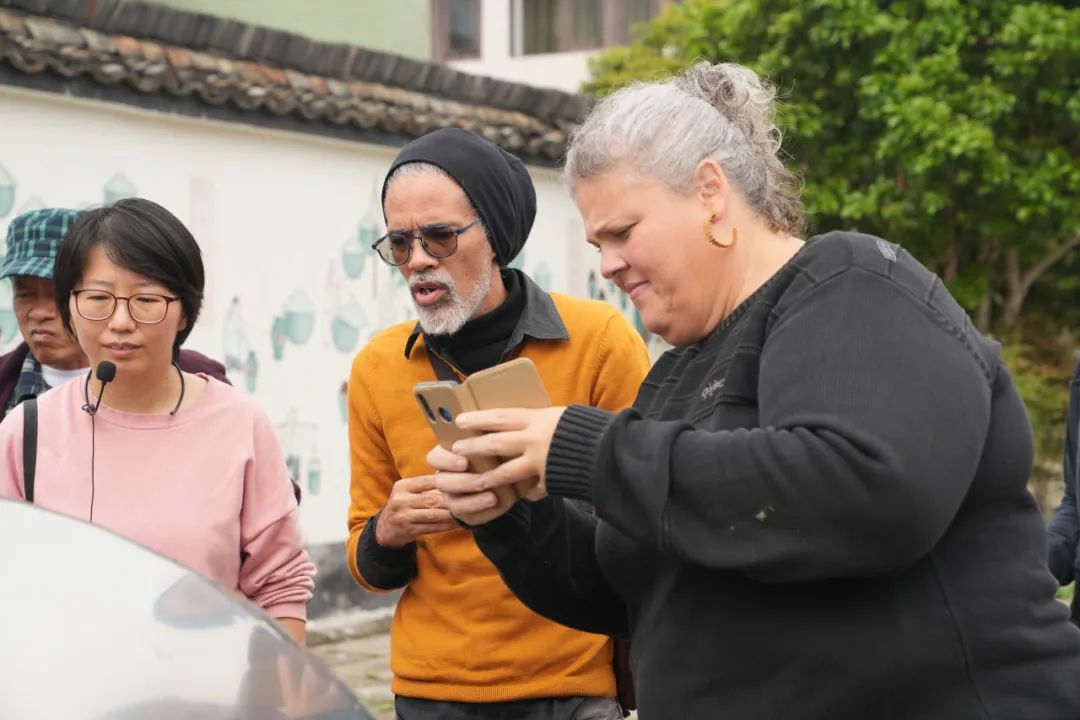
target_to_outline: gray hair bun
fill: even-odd
[[[734,63],[699,62],[678,76],[664,82],[636,83],[623,88],[597,103],[571,138],[563,177],[572,189],[576,181],[605,172],[626,160],[639,172],[661,179],[676,192],[692,193],[694,170],[703,159],[713,158],[747,199],[753,209],[774,229],[799,236],[806,228],[800,200],[801,185],[779,158],[783,136],[775,121],[776,89],[748,68]]]
[[[748,142],[759,146],[762,152],[777,153],[781,148],[782,134],[774,122],[776,93],[775,88],[746,67],[732,63],[711,64],[700,61],[674,80],[675,86],[692,96],[699,97],[710,104],[740,130]]]

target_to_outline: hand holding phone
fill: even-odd
[[[436,490],[433,475],[399,479],[394,483],[390,496],[380,512],[375,531],[376,541],[380,546],[390,548],[401,548],[424,535],[456,529],[458,525],[446,507],[442,493]]]
[[[532,361],[526,358],[519,358],[470,375],[463,383],[443,381],[417,384],[413,391],[441,447],[450,450],[456,441],[478,434],[461,430],[454,421],[459,414],[470,411],[506,408],[542,408],[550,405],[547,393]],[[470,472],[479,473],[487,472],[499,464],[500,459],[489,457],[469,457]],[[516,486],[503,486],[494,490],[502,502],[522,497],[530,488],[520,484]]]

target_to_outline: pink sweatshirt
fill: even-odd
[[[280,447],[266,412],[235,389],[211,378],[198,403],[171,416],[123,413],[103,405],[96,415],[96,450],[93,522],[156,551],[244,595],[274,617],[305,619],[305,603],[312,595],[315,570],[304,548],[297,506]],[[83,411],[85,382],[77,379],[40,396],[35,504],[81,519],[89,520],[91,499],[91,417]],[[21,405],[0,424],[0,497],[24,497],[22,444],[24,417]]]

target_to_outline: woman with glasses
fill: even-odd
[[[564,170],[604,275],[626,291],[649,329],[675,346],[654,365],[631,410],[615,413],[584,406],[462,414],[459,426],[484,433],[428,455],[451,513],[475,528],[474,538],[521,600],[540,614],[584,631],[629,635],[641,718],[947,719],[1080,719],[1080,638],[1047,570],[1042,518],[1026,486],[1034,457],[1030,422],[995,342],[980,334],[938,278],[895,243],[856,232],[830,232],[804,241],[798,184],[781,162],[774,90],[744,66],[700,63],[671,81],[633,85],[600,100],[572,138]],[[531,498],[562,497],[588,501],[596,513],[553,517],[507,507],[491,488],[531,481]],[[505,459],[497,469],[478,475],[464,472],[474,455]]]
[[[199,314],[203,298],[204,272],[199,246],[184,225],[163,207],[144,199],[128,199],[81,214],[60,246],[55,268],[55,291],[62,320],[87,355],[92,365],[84,380],[75,380],[40,397],[37,405],[37,441],[34,445],[33,501],[41,506],[101,525],[174,559],[256,602],[301,643],[305,634],[305,606],[312,593],[314,569],[304,548],[295,499],[279,444],[265,411],[234,388],[208,376],[183,372],[175,361]],[[25,403],[0,423],[0,496],[26,498]],[[100,368],[115,367],[112,379]]]

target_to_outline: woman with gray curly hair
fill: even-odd
[[[475,539],[520,599],[542,615],[583,630],[630,637],[641,717],[855,719],[1080,718],[1080,631],[1071,625],[1046,568],[1042,518],[1025,486],[1033,461],[1032,427],[995,342],[979,334],[939,279],[896,245],[868,235],[837,231],[803,241],[798,185],[779,160],[774,90],[744,66],[700,63],[672,81],[629,86],[598,103],[573,137],[564,172],[606,276],[628,293],[649,329],[676,347],[658,360],[631,409],[615,414],[584,406],[462,414],[459,426],[487,433],[428,455],[452,514],[474,528]],[[501,504],[491,488],[533,479],[527,501]],[[466,457],[502,457],[499,468],[483,474],[468,474]]]

